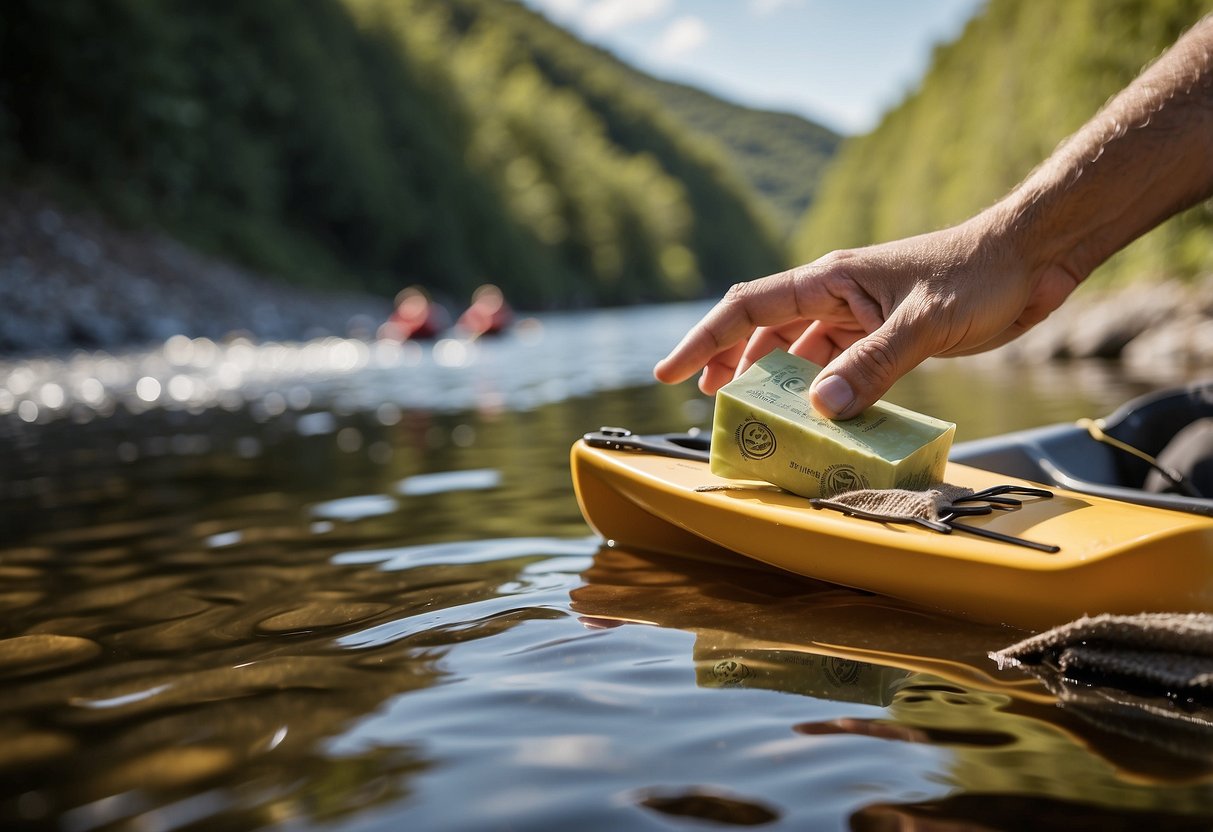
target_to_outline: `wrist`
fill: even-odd
[[[1116,249],[1099,247],[1102,236],[1090,233],[1089,224],[1093,217],[1067,203],[1063,177],[1056,176],[1055,158],[1039,168],[1007,196],[973,218],[979,231],[1008,264],[1013,264],[1026,276],[1049,270],[1062,270],[1079,284]]]

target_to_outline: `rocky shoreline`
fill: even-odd
[[[305,340],[328,335],[370,337],[390,311],[390,300],[355,292],[339,293],[312,291],[280,282],[201,254],[176,241],[151,232],[120,229],[92,214],[67,212],[38,195],[26,191],[0,193],[0,354],[47,354],[79,349],[124,349],[158,344],[175,334],[219,340],[240,334],[258,340]]]
[[[332,335],[370,340],[390,311],[390,300],[355,292],[337,293],[302,289],[201,254],[172,239],[151,232],[120,229],[93,215],[65,211],[32,192],[0,193],[0,356],[60,354],[76,349],[131,349],[162,344],[174,334],[222,340],[240,336],[256,341],[302,341]],[[1033,364],[1063,360],[1101,359],[1119,361],[1130,370],[1213,368],[1213,277],[1201,281],[1128,284],[1123,287],[1081,287],[1064,306],[1020,339],[990,354],[987,358]]]
[[[1060,309],[1020,338],[991,354],[1015,362],[1038,364],[1052,361],[1098,359],[1121,362],[1130,371],[1144,373],[1160,370],[1169,372],[1213,368],[1213,274],[1201,280],[1189,283],[1173,280],[1157,283],[1136,283],[1111,287],[1081,287]]]

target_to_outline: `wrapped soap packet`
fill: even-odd
[[[750,367],[743,375],[723,387],[716,395],[710,463],[712,473],[725,478],[763,480],[805,497],[824,497],[864,488],[898,488],[920,491],[942,480],[956,425],[882,401],[849,420],[831,420],[815,412],[808,400],[809,386],[821,368],[783,350],[775,350]]]

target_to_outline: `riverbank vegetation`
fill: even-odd
[[[834,249],[900,238],[958,222],[997,200],[1162,52],[1209,8],[1196,0],[1032,0],[992,0],[956,41],[936,48],[930,70],[918,89],[892,110],[872,133],[847,141],[827,173],[813,205],[794,236],[794,258],[806,261]],[[1132,245],[1099,271],[1102,281],[1198,276],[1213,269],[1213,216],[1207,203],[1184,213]]]
[[[672,115],[659,97],[634,82],[635,73],[606,53],[586,46],[522,6],[500,0],[263,0],[255,3],[117,0],[9,3],[0,24],[0,182],[52,190],[135,226],[154,225],[203,249],[297,282],[391,293],[412,282],[460,299],[486,279],[500,284],[515,303],[532,308],[677,299],[720,290],[738,279],[775,270],[788,262],[777,210],[729,162],[721,143]],[[821,128],[802,152],[818,170],[837,138]],[[814,182],[805,180],[790,199],[808,201]]]
[[[717,295],[729,285],[841,248],[896,238],[956,222],[999,197],[1204,12],[1197,0],[991,0],[956,41],[937,47],[925,80],[868,135],[845,139],[794,116],[746,110],[690,88],[651,78],[577,39],[512,0],[263,0],[255,3],[117,0],[13,0],[0,18],[0,188],[26,189],[130,227],[166,233],[202,251],[293,283],[390,295],[414,282],[458,303],[483,281],[498,282],[517,306],[534,309],[655,301]],[[1109,277],[1189,277],[1211,271],[1213,213],[1201,205],[1148,236],[1100,271]]]

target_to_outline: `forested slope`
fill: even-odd
[[[1205,12],[1208,4],[1185,0],[993,0],[957,40],[937,49],[923,84],[885,117],[873,133],[845,142],[794,239],[794,255],[806,261],[830,250],[898,238],[958,222],[1003,195]],[[1104,278],[1186,276],[1213,268],[1213,242],[1210,212],[1200,205],[1142,239],[1102,269]]]
[[[713,138],[726,148],[729,158],[750,185],[771,203],[777,212],[781,226],[792,227],[808,209],[825,172],[836,153],[842,137],[826,127],[791,114],[730,105],[696,88],[638,75],[637,81],[659,98],[667,109],[693,130]]]
[[[515,302],[530,308],[690,297],[784,266],[787,258],[774,212],[715,143],[681,121],[610,56],[584,45],[531,12],[507,0],[220,0],[216,2],[116,0],[13,0],[0,18],[0,185],[42,187],[135,225],[155,225],[207,250],[300,282],[393,292],[409,282],[459,298],[485,279],[500,283]]]

